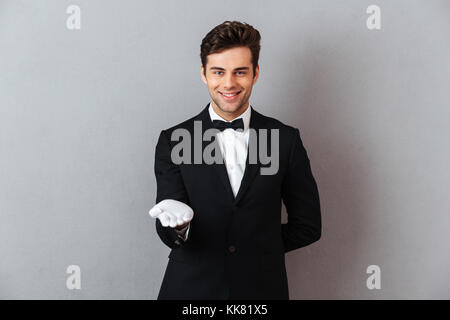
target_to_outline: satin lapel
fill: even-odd
[[[213,170],[219,177],[220,181],[224,188],[226,195],[230,201],[234,201],[234,196],[229,180],[227,171],[221,154],[219,149],[219,155],[222,160],[222,164],[211,164]],[[212,122],[210,117],[208,109],[209,107],[209,103],[198,116],[196,120],[202,120],[202,136],[204,132],[209,129],[213,127]],[[206,146],[214,140],[210,141],[203,141],[203,146],[202,150],[204,150]]]
[[[257,163],[253,164],[249,163],[249,147],[247,149],[246,167],[245,168],[243,177],[237,194],[233,204],[236,205],[243,197],[245,193],[252,183],[256,175],[259,173],[261,165],[259,161],[259,157],[257,157]],[[255,129],[256,133],[258,133],[258,130],[263,128],[264,121],[263,117],[251,107],[251,113],[249,127]],[[250,144],[250,139],[252,136],[250,135],[248,147]],[[258,147],[257,150],[252,150],[255,152],[260,149]]]

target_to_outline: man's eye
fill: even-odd
[[[246,73],[242,71],[238,71],[235,73],[239,74],[243,74],[242,75]],[[221,73],[221,74],[224,72],[220,71],[215,71],[214,74],[216,74]]]

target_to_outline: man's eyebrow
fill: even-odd
[[[210,67],[210,70],[218,70],[225,71],[225,69],[220,67],[212,66],[214,67]],[[237,67],[239,68],[235,68],[234,71],[245,70],[249,70],[249,67]]]

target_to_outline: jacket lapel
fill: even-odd
[[[242,198],[260,169],[259,156],[256,164],[249,164],[249,148],[248,146],[247,151],[246,165],[240,187],[235,198],[230,184],[227,171],[224,163],[220,164],[212,164],[214,169],[225,189],[226,195],[235,206]],[[254,110],[255,109],[250,105],[251,111],[249,128],[254,128],[258,133],[258,129],[263,128],[264,120],[263,116]],[[205,131],[210,128],[213,128],[212,122],[208,111],[209,103],[196,118],[202,120],[202,130]],[[212,141],[203,141],[203,149]],[[250,147],[250,140],[252,136],[250,134],[249,145]]]

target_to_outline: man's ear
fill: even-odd
[[[255,74],[253,79],[253,83],[254,85],[257,81],[259,76],[259,64],[257,64],[257,66],[255,68]]]
[[[200,67],[202,81],[206,84],[207,84],[207,80],[204,74],[204,70],[203,65],[201,65],[201,69]]]

